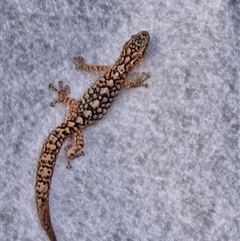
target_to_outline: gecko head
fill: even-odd
[[[141,57],[145,57],[146,53],[146,52],[150,38],[149,33],[146,31],[142,31],[140,32],[135,35],[131,36],[132,45],[135,46],[136,50],[138,50],[139,54],[143,54],[145,55]]]
[[[130,63],[131,67],[133,67],[145,57],[148,46],[148,45],[150,38],[149,33],[146,31],[142,31],[132,36],[131,37],[124,45],[122,54],[124,58],[130,57]]]

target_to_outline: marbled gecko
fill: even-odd
[[[142,31],[131,37],[124,45],[121,54],[113,66],[95,66],[87,64],[82,57],[75,57],[76,69],[90,71],[101,71],[105,73],[89,87],[80,100],[76,100],[68,97],[71,89],[67,86],[64,87],[62,81],[59,81],[59,89],[57,89],[50,83],[49,88],[57,92],[58,98],[50,104],[53,106],[59,102],[66,103],[69,107],[67,114],[63,123],[56,127],[49,135],[45,141],[42,148],[38,164],[36,180],[35,192],[38,214],[42,225],[46,233],[51,241],[57,241],[50,219],[49,204],[49,195],[52,177],[57,156],[64,141],[69,137],[73,137],[74,145],[66,146],[67,156],[67,168],[71,167],[69,161],[84,154],[82,150],[84,143],[82,131],[83,129],[99,120],[105,115],[115,99],[123,85],[127,88],[132,88],[140,86],[148,87],[143,82],[150,77],[145,73],[138,73],[131,82],[127,77],[128,73],[145,57],[150,37],[148,31]]]

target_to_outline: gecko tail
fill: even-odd
[[[50,217],[49,202],[48,200],[44,201],[38,200],[37,203],[37,207],[40,220],[43,227],[46,233],[51,241],[57,241],[53,228],[51,222]]]

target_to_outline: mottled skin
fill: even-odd
[[[35,192],[38,212],[41,223],[50,240],[57,241],[50,219],[49,204],[49,195],[52,177],[57,156],[63,143],[67,138],[72,137],[75,145],[70,145],[65,148],[67,152],[67,167],[70,168],[70,160],[82,155],[84,155],[82,149],[84,145],[84,141],[82,133],[82,129],[94,123],[102,118],[106,113],[114,101],[120,90],[123,84],[127,89],[142,86],[148,87],[143,82],[150,77],[145,73],[138,73],[133,81],[129,81],[127,78],[128,73],[145,57],[150,37],[147,31],[143,31],[133,36],[124,45],[120,56],[113,66],[94,66],[86,64],[82,57],[78,57],[74,58],[76,63],[76,69],[90,71],[101,71],[105,72],[103,76],[98,79],[94,84],[92,84],[79,101],[68,97],[70,90],[68,86],[63,87],[63,83],[59,81],[59,91],[50,83],[49,87],[58,93],[58,98],[50,104],[54,106],[58,101],[69,105],[69,109],[65,118],[64,122],[54,129],[47,138],[42,148],[38,164]]]

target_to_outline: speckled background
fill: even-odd
[[[88,86],[97,78],[98,74],[75,71],[73,56],[81,55],[91,64],[112,64],[117,58],[125,41],[140,30],[148,30],[151,36],[148,55],[135,71],[147,71],[151,73],[148,89],[141,88],[129,90],[123,89],[109,112],[102,121],[84,130],[86,156],[74,161],[70,170],[66,169],[65,152],[61,149],[54,173],[50,202],[52,223],[59,241],[75,240],[96,241],[240,241],[240,195],[239,96],[240,2],[236,0],[187,0],[71,1],[10,1],[2,0],[1,5],[1,170],[1,241],[17,241],[48,240],[38,220],[34,196],[34,188],[37,163],[41,147],[49,132],[63,120],[66,108],[60,105],[52,109],[49,104],[56,95],[48,90],[48,83],[56,84],[60,79],[71,86],[71,97],[80,98]]]

